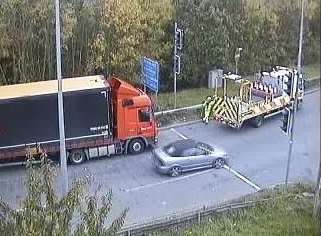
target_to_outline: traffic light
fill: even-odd
[[[293,91],[293,75],[290,71],[289,74],[286,74],[283,79],[283,91],[288,95],[291,97],[293,96],[292,89]]]
[[[175,44],[178,50],[182,50],[183,48],[183,34],[184,34],[182,29],[178,29],[178,27],[175,32]]]
[[[289,133],[289,129],[291,120],[291,110],[289,108],[285,108],[282,113],[282,119],[281,117],[282,125],[281,127],[280,127],[283,132],[287,134]]]
[[[180,56],[176,55],[174,57],[174,67],[175,73],[179,75],[181,71],[181,60]]]

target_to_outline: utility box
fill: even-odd
[[[221,69],[215,69],[217,70],[213,70],[209,71],[208,82],[208,88],[222,87],[223,70]]]

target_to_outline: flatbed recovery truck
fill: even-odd
[[[222,89],[215,88],[213,96],[209,97],[204,101],[203,105],[202,120],[206,123],[211,119],[237,129],[241,128],[244,123],[248,121],[255,127],[260,127],[263,123],[264,118],[269,117],[281,112],[284,108],[288,106],[290,102],[290,96],[283,92],[283,81],[286,76],[291,76],[290,73],[294,74],[294,76],[298,76],[296,70],[280,66],[276,66],[274,70],[270,72],[262,72],[259,77],[253,81],[242,79],[241,76],[231,74],[222,76]],[[298,107],[302,106],[304,91],[303,80],[301,76],[298,81]],[[230,90],[230,95],[228,90]]]
[[[127,153],[136,154],[142,152],[150,144],[157,141],[158,133],[157,124],[153,112],[153,105],[151,99],[146,93],[115,77],[106,79],[103,75],[63,79],[64,119],[67,151],[68,159],[71,163],[78,164],[88,159],[116,154]],[[59,151],[58,106],[58,85],[57,80],[44,81],[12,85],[0,86],[0,163],[16,162],[20,163],[26,161],[26,149],[35,149],[39,147],[49,155],[57,155]]]

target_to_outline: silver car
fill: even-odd
[[[164,174],[168,174],[174,177],[179,175],[184,172],[194,170],[213,167],[214,168],[222,168],[227,162],[227,154],[223,149],[216,147],[211,146],[207,144],[190,139],[176,141],[166,146],[161,148],[157,148],[153,150],[153,161],[156,168],[160,173]]]

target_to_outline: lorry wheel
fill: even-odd
[[[137,154],[141,153],[145,150],[145,146],[144,142],[140,139],[134,139],[130,141],[128,148],[129,153],[132,154]]]
[[[251,122],[252,126],[256,128],[258,128],[262,126],[264,117],[262,116],[258,116],[254,118],[251,120]]]
[[[84,151],[80,149],[78,150],[74,150],[70,152],[69,156],[68,156],[71,163],[74,164],[80,164],[85,161],[86,157],[86,155]]]

